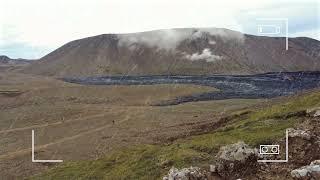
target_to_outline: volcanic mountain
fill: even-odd
[[[233,74],[252,74],[268,72],[289,71],[309,71],[320,70],[320,42],[314,39],[302,37],[294,38],[289,38],[288,45],[288,50],[286,50],[286,41],[284,37],[269,37],[249,35],[230,30],[217,28],[183,28],[179,29],[158,30],[145,32],[125,34],[105,34],[72,41],[55,50],[21,71],[28,73],[62,77],[81,76],[112,75],[170,75],[174,74],[183,75]]]

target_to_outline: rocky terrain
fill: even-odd
[[[22,72],[27,73],[63,77],[84,77],[96,75],[196,75],[223,74],[253,74],[269,72],[290,71],[311,71],[320,70],[320,42],[316,40],[308,38],[289,38],[289,50],[285,51],[285,38],[275,37],[263,37],[244,34],[226,29],[212,28],[187,28],[185,29],[170,29],[128,34],[104,34],[73,41],[66,44],[45,56],[31,66],[25,68]]]
[[[288,129],[289,158],[288,162],[283,163],[264,163],[256,162],[260,159],[265,158],[264,155],[259,154],[259,150],[256,148],[250,148],[248,145],[241,141],[237,143],[228,145],[221,147],[219,151],[216,155],[215,160],[209,167],[205,168],[194,167],[178,169],[173,167],[170,170],[167,176],[164,176],[163,180],[178,180],[183,179],[202,180],[237,179],[311,179],[313,180],[320,179],[320,153],[320,135],[319,131],[320,117],[320,107],[319,107],[305,114],[311,118],[307,120],[298,129]],[[283,144],[284,139],[272,143],[275,144]],[[273,158],[270,154],[266,159]]]

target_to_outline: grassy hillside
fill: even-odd
[[[320,105],[320,92],[312,92],[307,94],[283,99],[273,105],[249,111],[245,110],[240,111],[234,112],[233,117],[226,126],[218,128],[216,131],[201,135],[197,135],[182,139],[177,140],[170,144],[152,145],[141,145],[128,148],[107,155],[103,158],[91,161],[81,161],[69,162],[57,167],[50,169],[42,174],[33,177],[30,179],[114,179],[115,177],[119,179],[160,179],[168,170],[171,166],[182,167],[186,167],[191,165],[204,166],[209,164],[213,159],[214,155],[222,145],[233,143],[242,140],[252,146],[255,146],[263,142],[267,142],[284,136],[285,129],[294,126],[301,121],[297,113],[308,108]],[[244,113],[246,111],[250,113]]]
[[[48,77],[33,76],[11,73],[0,73],[0,135],[2,136],[0,154],[0,175],[5,179],[20,179],[20,177],[27,177],[42,172],[53,164],[34,163],[30,162],[31,142],[31,130],[35,130],[35,139],[36,159],[62,159],[66,162],[82,160],[91,160],[124,148],[139,144],[155,144],[190,135],[195,131],[199,131],[199,126],[216,122],[219,117],[235,110],[254,105],[262,101],[255,98],[251,100],[240,99],[186,103],[174,106],[151,106],[151,104],[177,97],[199,93],[209,92],[218,90],[212,87],[194,85],[172,84],[133,86],[86,86],[68,83]]]

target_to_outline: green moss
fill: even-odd
[[[206,154],[190,149],[186,149],[173,145],[168,146],[146,145],[141,145],[125,149],[101,159],[93,161],[88,161],[70,162],[52,169],[41,175],[33,177],[32,179],[113,179],[115,176],[118,179],[156,179],[169,170],[169,168],[173,165],[177,167],[181,167],[187,164],[191,164],[195,161],[200,161],[209,158]]]
[[[291,99],[284,103],[278,104],[252,112],[247,113],[243,116],[237,117],[229,122],[226,126],[219,129],[213,132],[206,134],[189,137],[188,139],[180,139],[169,145],[143,145],[127,148],[107,156],[101,159],[93,161],[83,161],[66,163],[66,164],[49,170],[42,174],[34,177],[31,179],[114,179],[115,176],[118,179],[158,179],[168,172],[171,166],[179,167],[198,166],[209,164],[213,159],[215,154],[221,146],[228,144],[234,143],[240,140],[244,141],[252,146],[256,146],[261,143],[265,142],[269,142],[273,140],[284,136],[285,129],[293,126],[299,122],[299,117],[281,118],[290,113],[300,111],[309,107],[318,106],[320,103],[320,93],[312,93],[306,96],[296,97]]]
[[[320,105],[320,92],[314,92],[304,96],[297,96],[292,98],[292,99],[285,103],[281,103],[277,105],[272,106],[269,108],[264,109],[253,114],[252,113],[252,118],[257,118],[255,119],[264,118],[271,118],[277,116],[282,116],[288,113],[293,112],[304,110],[311,107],[318,106]]]

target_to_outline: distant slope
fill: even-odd
[[[32,63],[32,61],[23,59],[12,59],[7,56],[3,55],[0,55],[0,71],[4,71],[13,70],[17,69],[22,68]]]
[[[7,56],[3,55],[0,55],[0,65],[23,65],[30,64],[31,61],[23,59],[12,59]]]
[[[316,40],[308,38],[289,38],[289,50],[285,52],[285,38],[275,37],[264,37],[248,35],[226,29],[210,28],[190,28],[188,29],[179,29],[159,30],[146,32],[127,34],[105,34],[73,41],[66,44],[47,55],[34,64],[23,69],[23,72],[28,73],[55,76],[79,76],[108,75],[127,74],[131,75],[154,74],[187,74],[191,75],[208,74],[250,74],[274,71],[291,71],[320,70],[320,42]]]

